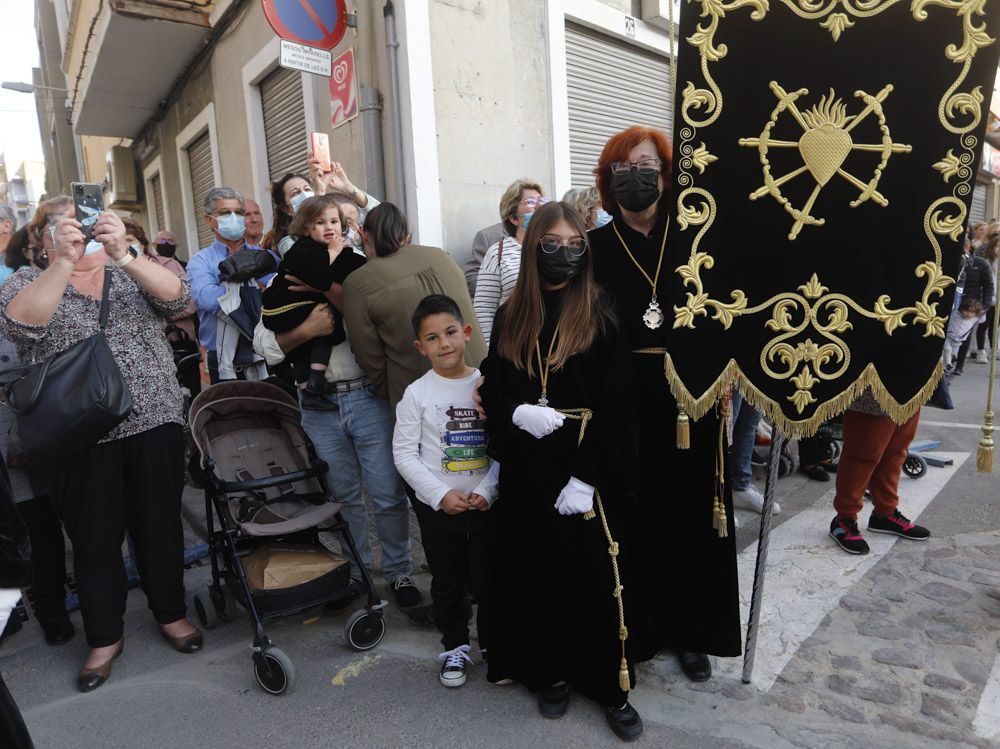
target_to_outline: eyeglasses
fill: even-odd
[[[537,208],[550,202],[550,198],[542,197],[528,197],[521,201],[527,208]]]
[[[221,218],[228,215],[232,215],[245,216],[246,214],[244,210],[241,209],[237,210],[220,211],[214,212],[211,215],[217,218]]]
[[[540,247],[543,252],[547,254],[554,254],[564,247],[567,249],[572,256],[577,257],[581,256],[586,252],[588,245],[586,240],[581,238],[571,239],[562,245],[562,238],[554,235],[544,235],[540,242]]]
[[[641,173],[649,173],[660,172],[662,163],[661,159],[651,158],[647,158],[637,162],[619,161],[611,163],[611,170],[613,174],[627,174],[634,167]]]

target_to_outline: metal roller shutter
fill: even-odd
[[[157,231],[167,230],[162,188],[161,178],[159,173],[152,176],[151,183],[155,216],[155,226]]]
[[[975,183],[970,210],[970,223],[983,222],[987,221],[987,186],[983,183]]]
[[[671,135],[669,55],[651,52],[567,22],[566,33],[567,75],[572,187],[584,187],[594,184],[593,172],[606,141],[614,134],[632,125],[638,124],[658,128]]]
[[[306,175],[308,171],[308,148],[301,77],[300,72],[279,68],[259,83],[263,114],[269,178],[273,181],[290,172]]]
[[[187,153],[191,178],[192,197],[197,224],[199,247],[205,247],[212,243],[214,236],[211,229],[204,220],[204,214],[203,201],[206,195],[214,186],[214,176],[210,135],[207,130],[187,147]]]

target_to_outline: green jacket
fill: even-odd
[[[407,386],[431,369],[428,360],[415,349],[411,318],[420,300],[431,294],[447,295],[456,301],[466,322],[473,326],[473,335],[466,348],[466,362],[477,368],[486,356],[487,350],[470,298],[464,274],[448,254],[438,248],[407,244],[391,256],[370,258],[366,264],[348,276],[343,289],[343,313],[352,349],[358,362],[372,381],[376,394],[389,399],[394,412]]]

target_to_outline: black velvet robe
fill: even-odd
[[[582,515],[560,516],[553,505],[571,475],[598,488],[613,536],[621,545],[620,570],[627,610],[627,622],[631,627],[630,576],[622,517],[627,504],[633,501],[634,443],[630,428],[628,356],[623,339],[613,323],[587,352],[573,356],[562,369],[549,375],[548,404],[556,409],[588,407],[595,412],[578,447],[580,421],[567,418],[562,428],[539,440],[512,424],[512,413],[518,405],[538,402],[541,390],[536,364],[533,378],[496,353],[504,334],[505,306],[496,314],[489,356],[481,369],[486,378],[481,388],[491,455],[500,462],[499,497],[491,512],[496,513],[499,555],[492,561],[496,618],[488,656],[490,681],[513,677],[535,692],[564,679],[584,695],[604,705],[622,705],[627,695],[620,689],[618,674],[622,654],[609,547],[599,519],[584,520]],[[539,342],[544,357],[557,319],[559,292],[546,293],[546,320]],[[631,640],[626,643],[631,664]]]
[[[683,451],[676,447],[677,406],[665,378],[663,354],[632,354],[631,394],[638,445],[638,515],[631,520],[639,546],[637,570],[642,591],[638,658],[647,660],[664,647],[731,657],[741,653],[741,632],[731,490],[727,481],[724,495],[729,535],[721,540],[712,525],[720,421],[713,411],[691,424],[691,448]],[[649,330],[642,319],[653,294],[649,283],[630,260],[614,231],[615,226],[650,278],[654,278],[666,223],[663,217],[649,238],[628,227],[617,215],[614,222],[588,233],[596,279],[612,300],[630,350],[669,346],[673,320],[672,307],[683,300],[666,298],[667,278],[684,259],[671,255],[668,241],[657,288],[659,305],[666,319],[659,329]]]

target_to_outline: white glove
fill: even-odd
[[[537,439],[547,436],[563,425],[565,415],[552,408],[528,404],[524,404],[517,407],[513,413],[512,420],[515,425],[530,434]]]
[[[572,476],[560,493],[554,506],[561,515],[583,514],[592,510],[595,491],[594,487]]]
[[[0,632],[2,632],[10,615],[16,606],[21,597],[21,593],[20,589],[14,588],[0,588]]]

